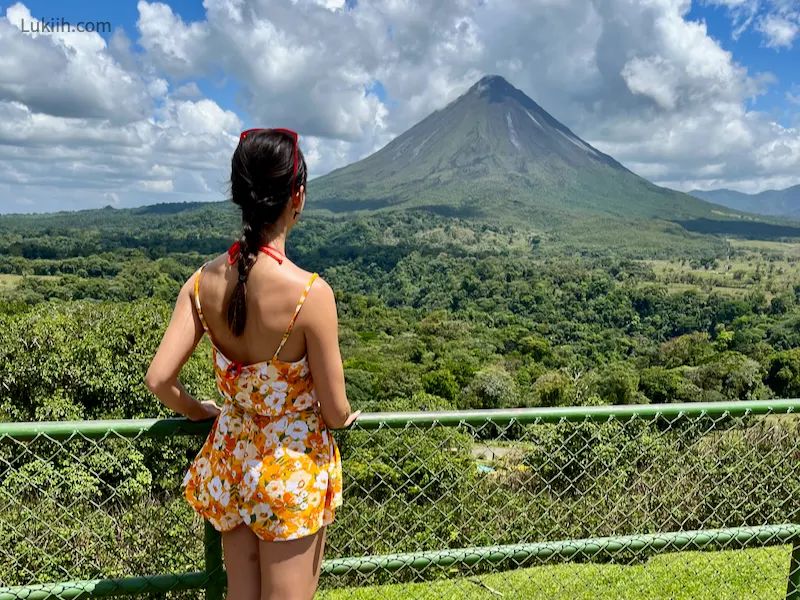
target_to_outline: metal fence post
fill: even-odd
[[[786,600],[800,600],[800,537],[796,537],[793,541],[792,551],[791,555],[787,589]]]
[[[223,600],[224,580],[221,535],[208,521],[205,521],[204,534],[204,547],[205,569],[209,578],[206,590],[206,600]]]

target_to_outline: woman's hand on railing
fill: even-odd
[[[351,414],[350,414],[341,428],[344,429],[350,427],[358,418],[361,414],[361,410],[358,410]]]
[[[213,400],[207,400],[203,401],[197,402],[197,409],[186,415],[189,420],[196,421],[201,421],[215,418],[219,415],[221,411],[218,405]]]

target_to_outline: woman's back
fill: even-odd
[[[325,422],[335,428],[343,426],[351,416],[345,393],[344,377],[338,342],[338,323],[334,294],[327,282],[283,259],[278,264],[272,256],[260,253],[252,267],[245,290],[247,310],[245,325],[240,336],[232,335],[227,318],[228,300],[238,280],[237,270],[222,256],[205,265],[198,273],[194,286],[193,302],[205,322],[204,326],[215,347],[214,359],[218,385],[223,395],[225,386],[230,386],[230,380],[222,375],[225,370],[231,373],[244,368],[245,373],[272,361],[282,362],[284,373],[288,367],[308,378],[313,377],[314,394]],[[262,379],[267,373],[262,369]]]
[[[290,263],[279,265],[263,254],[250,271],[246,289],[246,297],[248,317],[242,335],[237,337],[232,334],[227,323],[227,303],[237,282],[238,271],[222,256],[209,263],[203,268],[200,280],[199,295],[204,317],[217,348],[229,359],[245,365],[271,360],[278,347],[312,275]],[[317,297],[316,290],[322,282],[318,281],[312,285],[294,324],[293,331],[284,344],[278,357],[283,362],[295,362],[307,355],[305,336],[308,329],[305,325],[313,323],[313,319],[305,319],[313,309]]]

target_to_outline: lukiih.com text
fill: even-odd
[[[102,33],[111,31],[111,23],[107,21],[103,22],[95,21],[71,23],[63,17],[58,18],[31,20],[27,21],[23,18],[20,25],[22,33],[38,33],[42,34],[49,33],[97,32]]]

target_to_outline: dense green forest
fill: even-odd
[[[290,237],[286,253],[302,267],[319,272],[337,292],[347,391],[354,408],[371,411],[687,402],[800,397],[800,245],[790,240],[729,239],[691,233],[673,223],[654,221],[640,227],[601,226],[584,237],[568,230],[547,231],[408,212],[350,218],[305,217]],[[791,471],[795,434],[781,426],[762,436],[774,443],[753,445],[736,429],[749,424],[720,422],[722,456],[712,455],[701,431],[662,430],[650,423],[592,424],[390,432],[338,432],[347,483],[345,504],[330,535],[329,557],[705,527],[791,521],[794,509],[782,500],[800,493]],[[177,291],[201,262],[225,250],[237,234],[237,214],[226,205],[213,203],[0,218],[0,420],[17,421],[172,416],[144,387],[144,374],[165,329]],[[125,441],[112,438],[99,443],[76,439],[62,445],[44,439],[30,446],[0,444],[0,461],[11,466],[0,477],[0,548],[15,548],[0,565],[2,585],[195,569],[202,555],[198,526],[177,487],[200,441],[196,438]],[[217,397],[206,339],[181,374],[189,391],[207,399]],[[474,451],[480,445],[512,444],[519,451],[488,475],[475,469]],[[347,576],[335,586],[376,580]],[[453,575],[429,568],[424,577]],[[63,550],[63,539],[74,540],[72,550]]]
[[[341,323],[341,342],[350,397],[357,408],[380,411],[391,399],[408,399],[424,391],[460,408],[751,399],[797,395],[800,391],[800,281],[792,276],[797,263],[792,244],[774,243],[767,249],[706,237],[685,245],[681,236],[656,251],[653,260],[627,256],[613,247],[610,233],[606,251],[574,250],[574,242],[519,228],[410,213],[337,220],[311,217],[291,234],[287,252],[300,266],[320,272],[337,291]],[[37,407],[60,395],[64,417],[143,416],[159,412],[158,403],[144,392],[141,376],[158,343],[178,289],[202,261],[226,249],[236,232],[236,215],[226,204],[142,208],[134,211],[91,211],[82,215],[3,218],[0,222],[0,358],[6,419],[41,419]],[[87,401],[82,378],[56,377],[34,381],[41,364],[58,363],[60,369],[87,369],[90,365],[65,359],[76,352],[69,338],[86,346],[87,357],[105,353],[130,379],[111,385],[108,391],[141,398],[121,410],[109,392],[103,402]],[[75,331],[61,343],[53,343],[71,329]],[[633,229],[629,238],[649,235]]]

